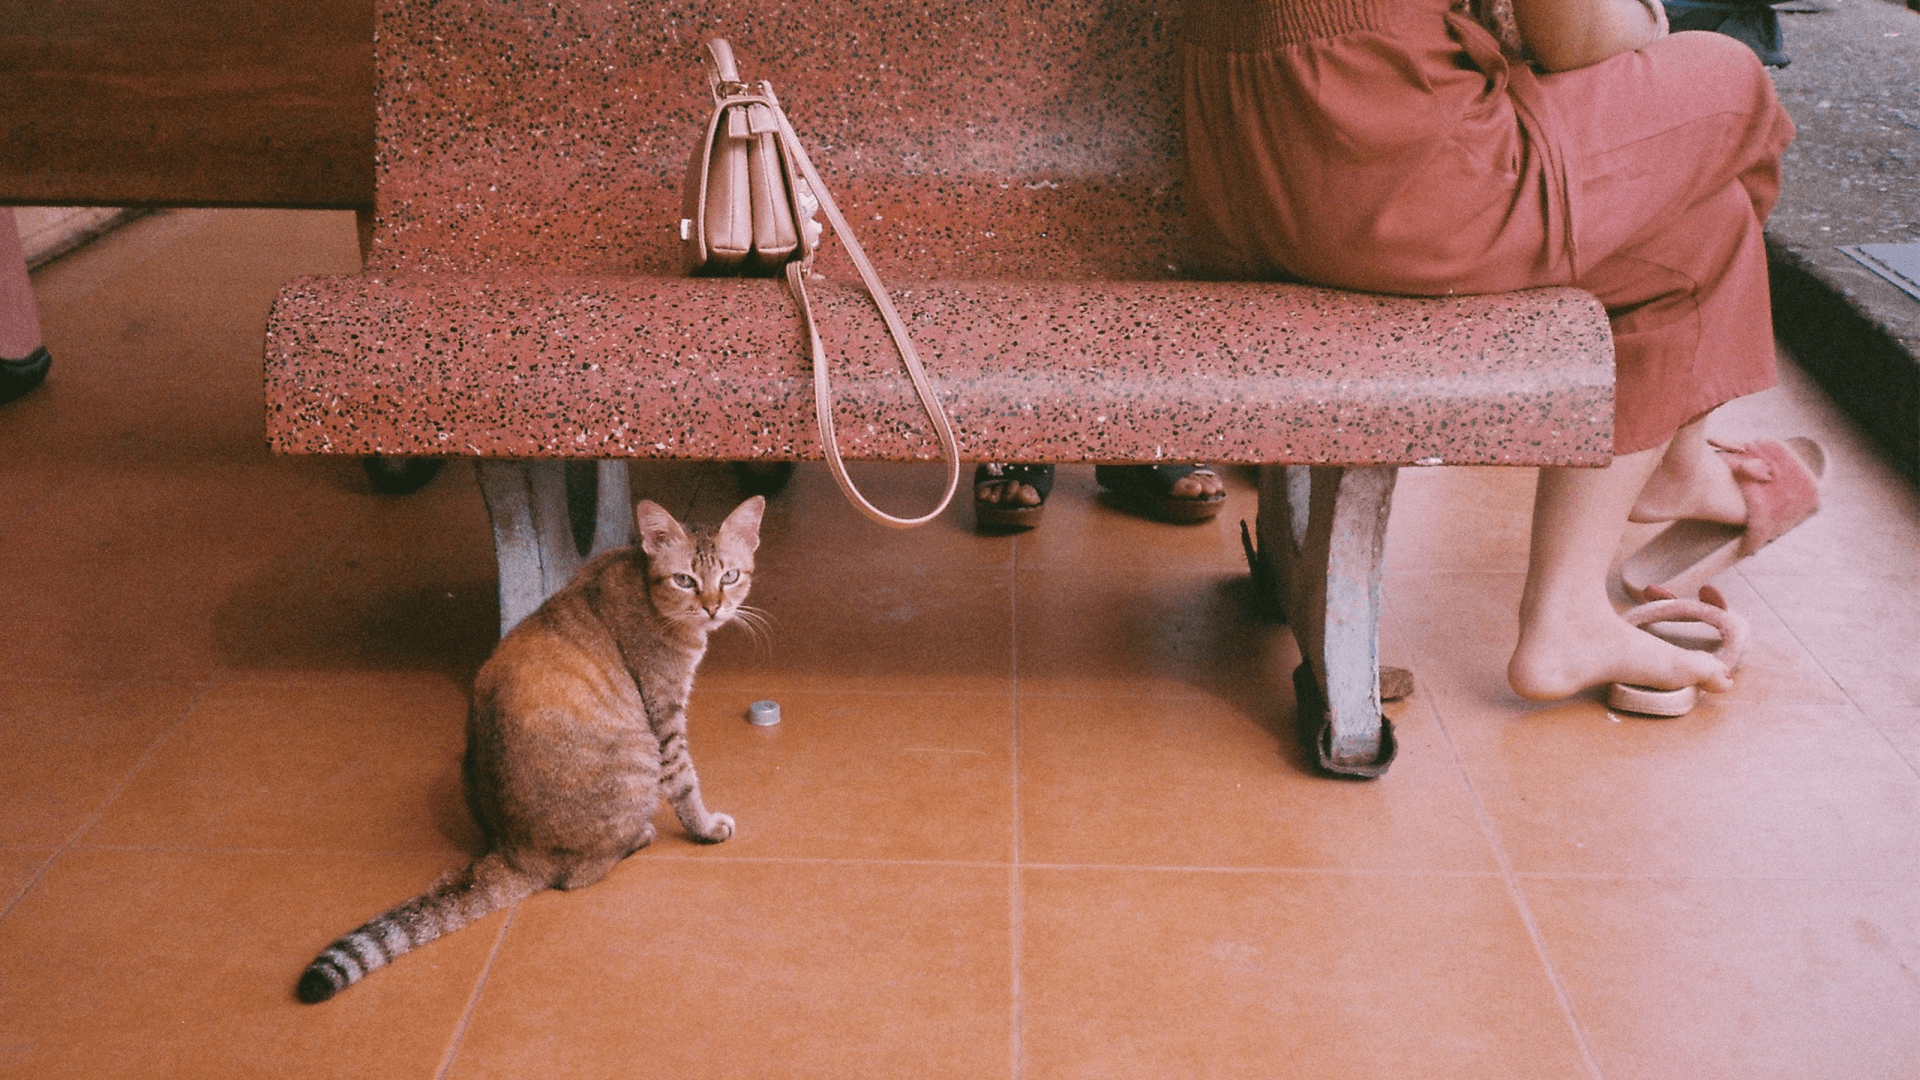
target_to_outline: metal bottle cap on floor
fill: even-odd
[[[779,704],[771,700],[759,700],[751,703],[748,708],[748,718],[751,723],[757,726],[773,726],[780,723],[781,717]]]

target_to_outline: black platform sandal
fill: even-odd
[[[1224,489],[1210,496],[1196,497],[1174,495],[1171,488],[1180,480],[1194,474],[1215,475],[1205,464],[1182,464],[1178,465],[1097,465],[1095,472],[1096,481],[1127,508],[1157,520],[1176,523],[1198,523],[1211,520],[1217,516],[1225,501]]]
[[[1054,466],[1050,464],[1012,464],[988,463],[977,466],[974,478],[974,506],[978,523],[982,528],[1005,529],[1030,529],[1038,524],[1054,482]],[[981,498],[984,486],[1016,484],[1033,488],[1040,496],[1040,502],[1033,505],[1018,505]]]

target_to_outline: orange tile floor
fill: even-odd
[[[201,210],[146,218],[37,276],[55,370],[47,388],[0,411],[0,1077],[998,1077],[1827,1078],[1920,1077],[1920,505],[1801,376],[1723,411],[1719,434],[1814,432],[1834,458],[1825,512],[1723,580],[1758,637],[1737,689],[1672,722],[1615,718],[1593,697],[1542,707],[1512,697],[1501,677],[1524,560],[1531,477],[1525,470],[1405,470],[1392,523],[1383,652],[1417,671],[1417,695],[1391,707],[1404,748],[1387,778],[1355,784],[1310,776],[1291,734],[1290,638],[1247,608],[1236,523],[1255,509],[1243,472],[1219,523],[1191,529],[1142,523],[1101,505],[1087,468],[1064,469],[1043,528],[1020,538],[975,536],[966,509],[909,535],[867,526],[811,466],[772,504],[754,600],[775,620],[764,643],[734,633],[714,649],[693,701],[693,746],[711,804],[739,819],[734,840],[697,848],[666,820],[660,841],[584,892],[545,894],[419,951],[321,1007],[293,1001],[296,974],[332,938],[461,862],[476,841],[457,792],[465,691],[496,626],[490,534],[470,468],[461,463],[409,498],[371,495],[353,459],[273,459],[262,448],[259,360],[265,311],[280,280],[356,266],[350,216]],[[635,491],[711,520],[738,498],[724,467],[640,467]],[[925,470],[878,469],[873,481],[905,506],[933,485]],[[743,706],[761,696],[782,702],[779,728],[749,727]]]

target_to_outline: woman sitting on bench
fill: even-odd
[[[1645,595],[1699,586],[1702,576],[1790,528],[1817,506],[1818,452],[1804,443],[1806,458],[1772,442],[1723,453],[1707,442],[1704,419],[1718,404],[1772,386],[1774,354],[1762,226],[1779,193],[1779,158],[1794,130],[1757,58],[1736,40],[1711,33],[1668,34],[1659,0],[1511,0],[1530,62],[1450,0],[1190,0],[1181,54],[1191,213],[1197,246],[1211,271],[1228,278],[1287,279],[1392,294],[1488,293],[1569,284],[1594,293],[1608,310],[1617,349],[1615,459],[1607,469],[1542,468],[1538,482],[1530,561],[1508,680],[1523,697],[1555,700],[1607,682],[1686,691],[1728,689],[1731,670],[1712,654],[1675,647],[1627,622],[1608,599],[1607,574],[1628,522],[1718,523],[1738,541],[1714,563],[1642,583]]]

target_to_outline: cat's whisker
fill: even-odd
[[[763,629],[771,629],[773,622],[772,617],[766,610],[741,603],[736,609],[735,618],[745,623]]]
[[[741,628],[757,651],[766,654],[770,654],[773,625],[773,620],[769,614],[762,609],[750,607],[744,604],[735,609],[733,622]]]

